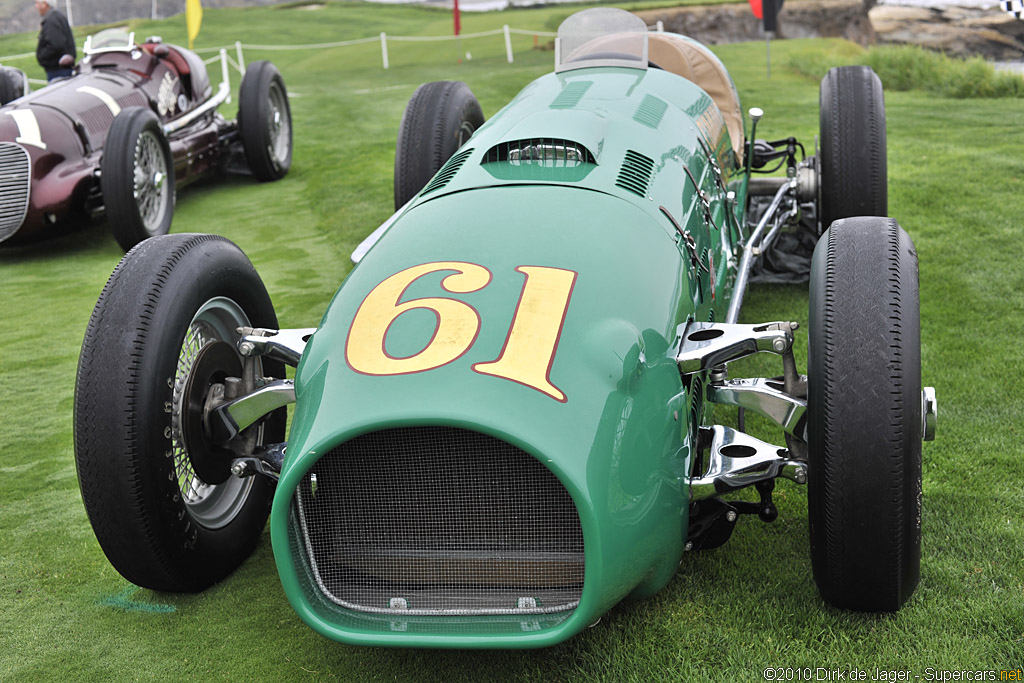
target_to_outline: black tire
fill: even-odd
[[[0,69],[0,106],[5,105],[20,96],[20,93],[13,78],[7,71]]]
[[[284,82],[277,68],[269,61],[257,61],[248,66],[240,87],[238,122],[245,155],[253,175],[260,181],[278,180],[286,175],[291,166],[293,138],[290,106]]]
[[[133,107],[122,110],[114,119],[109,130],[100,165],[101,175],[100,182],[108,222],[115,238],[126,252],[144,239],[167,234],[172,223],[175,199],[175,180],[174,167],[169,145],[157,115],[147,108]]]
[[[200,405],[209,385],[189,382],[199,364],[196,360],[199,349],[234,347],[239,324],[277,329],[276,315],[264,285],[244,253],[231,242],[218,236],[181,234],[147,239],[124,257],[108,280],[89,321],[78,365],[74,409],[74,446],[79,483],[86,510],[100,546],[114,567],[130,582],[156,591],[199,592],[229,574],[251,554],[261,536],[270,508],[274,486],[263,475],[240,479],[226,471],[231,459],[215,462],[225,470],[225,480],[210,485],[197,476],[182,430],[195,398]],[[263,424],[260,442],[277,443],[284,441],[284,413],[279,411]],[[263,359],[262,372],[266,376],[284,377],[283,365]],[[215,461],[207,454],[206,467]]]
[[[820,90],[820,159],[821,163],[820,204],[821,226],[826,229],[834,220],[854,216],[887,216],[887,166],[885,105],[881,81],[871,68],[866,66],[833,67],[822,80]]]
[[[922,505],[920,328],[917,258],[912,240],[895,220],[875,217],[839,219],[823,234],[814,253],[811,268],[808,367],[809,527],[814,576],[824,601],[834,606],[860,611],[895,611],[911,596],[919,580]]]
[[[455,81],[438,81],[424,84],[418,87],[405,109],[400,125],[396,148],[394,178],[394,198],[396,210],[402,207],[420,191],[440,169],[443,164],[461,147],[484,122],[482,108],[466,83]]]

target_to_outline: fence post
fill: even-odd
[[[242,45],[240,41],[236,41],[235,43],[238,66],[240,72],[243,77],[246,73],[246,69],[243,57]]]
[[[503,28],[504,30],[504,36],[507,58],[508,63],[513,63],[513,54],[511,45],[510,32],[510,28],[506,23]]]
[[[659,34],[664,32],[664,25],[662,20],[660,20],[656,22],[656,30]]]
[[[383,67],[386,71],[389,67],[388,54],[387,47],[386,34],[381,31],[380,35],[382,54]]]
[[[220,50],[221,64],[222,78],[223,82],[230,83],[229,79],[228,62],[226,51],[226,49],[222,48]],[[231,103],[230,91],[225,103]]]

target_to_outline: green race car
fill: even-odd
[[[466,84],[435,81],[417,89],[400,124],[395,167],[395,215],[366,240],[317,329],[281,329],[265,287],[244,253],[223,237],[178,234],[145,240],[124,257],[104,288],[86,332],[75,389],[75,449],[82,496],[101,547],[118,571],[137,585],[164,591],[199,591],[227,576],[252,553],[269,515],[274,554],[285,593],[302,620],[329,638],[352,644],[439,647],[539,647],[579,633],[622,599],[650,596],[670,581],[684,553],[723,544],[742,514],[774,520],[773,486],[806,486],[814,577],[825,603],[862,612],[898,610],[917,586],[920,562],[922,441],[935,435],[935,392],[921,384],[917,259],[912,240],[887,214],[885,120],[881,83],[866,66],[832,69],[821,85],[821,150],[807,156],[798,140],[756,140],[757,109],[745,120],[731,77],[708,48],[683,36],[648,32],[641,19],[619,9],[599,8],[573,14],[558,30],[554,72],[532,82],[488,122]],[[738,322],[747,279],[779,254],[786,235],[817,243],[810,266],[809,362],[805,375],[795,365],[791,321]],[[740,429],[709,423],[712,403],[762,415],[780,428],[777,443],[765,443]],[[729,362],[761,351],[780,357],[779,377],[729,378]],[[730,495],[754,486],[759,502]],[[286,440],[285,409],[295,404]],[[753,177],[776,167],[786,175]]]

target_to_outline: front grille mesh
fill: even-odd
[[[26,215],[29,201],[30,173],[30,161],[28,153],[20,145],[0,141],[0,241],[6,240],[20,228]]]
[[[399,615],[549,614],[574,610],[582,593],[584,570],[582,530],[574,504],[559,480],[539,461],[510,444],[479,433],[447,427],[418,427],[384,430],[363,435],[330,451],[311,468],[294,494],[293,517],[299,538],[293,538],[293,552],[299,553],[320,593],[339,606],[362,612]]]

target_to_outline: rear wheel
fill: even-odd
[[[839,219],[824,233],[814,253],[811,269],[808,365],[808,495],[811,551],[815,579],[824,600],[834,606],[861,611],[895,611],[911,596],[919,580],[922,502],[920,334],[917,259],[912,240],[894,219],[870,217]]]
[[[826,228],[836,219],[854,216],[887,216],[887,165],[885,108],[881,80],[868,66],[833,67],[822,80],[820,90],[820,124],[821,146],[820,209],[822,226]]]
[[[396,148],[394,179],[394,197],[396,210],[402,207],[420,191],[442,166],[473,134],[484,122],[482,109],[466,83],[454,81],[439,81],[422,84],[410,99],[402,118]]]
[[[260,538],[269,510],[274,487],[265,477],[236,478],[229,471],[232,454],[208,443],[203,433],[202,410],[213,385],[241,373],[242,361],[237,352],[238,326],[277,328],[273,307],[261,280],[242,251],[227,239],[205,235],[171,235],[147,240],[124,257],[111,276],[93,311],[82,346],[76,383],[74,415],[75,455],[82,497],[97,539],[112,565],[129,581],[147,588],[166,591],[198,591],[222,579],[249,556]],[[276,443],[284,440],[284,415],[279,411],[257,428],[256,442]],[[283,365],[265,360],[257,369],[264,375],[284,377]]]
[[[172,221],[175,197],[175,179],[170,147],[155,113],[145,108],[135,107],[122,110],[114,119],[109,131],[101,162],[101,186],[108,222],[118,243],[127,251],[144,239],[168,233]]]
[[[290,168],[292,157],[292,130],[289,100],[283,80],[278,70],[271,62],[257,61],[248,66],[240,88],[238,121],[245,154],[248,164],[254,175],[259,181],[273,181],[284,177]]]

